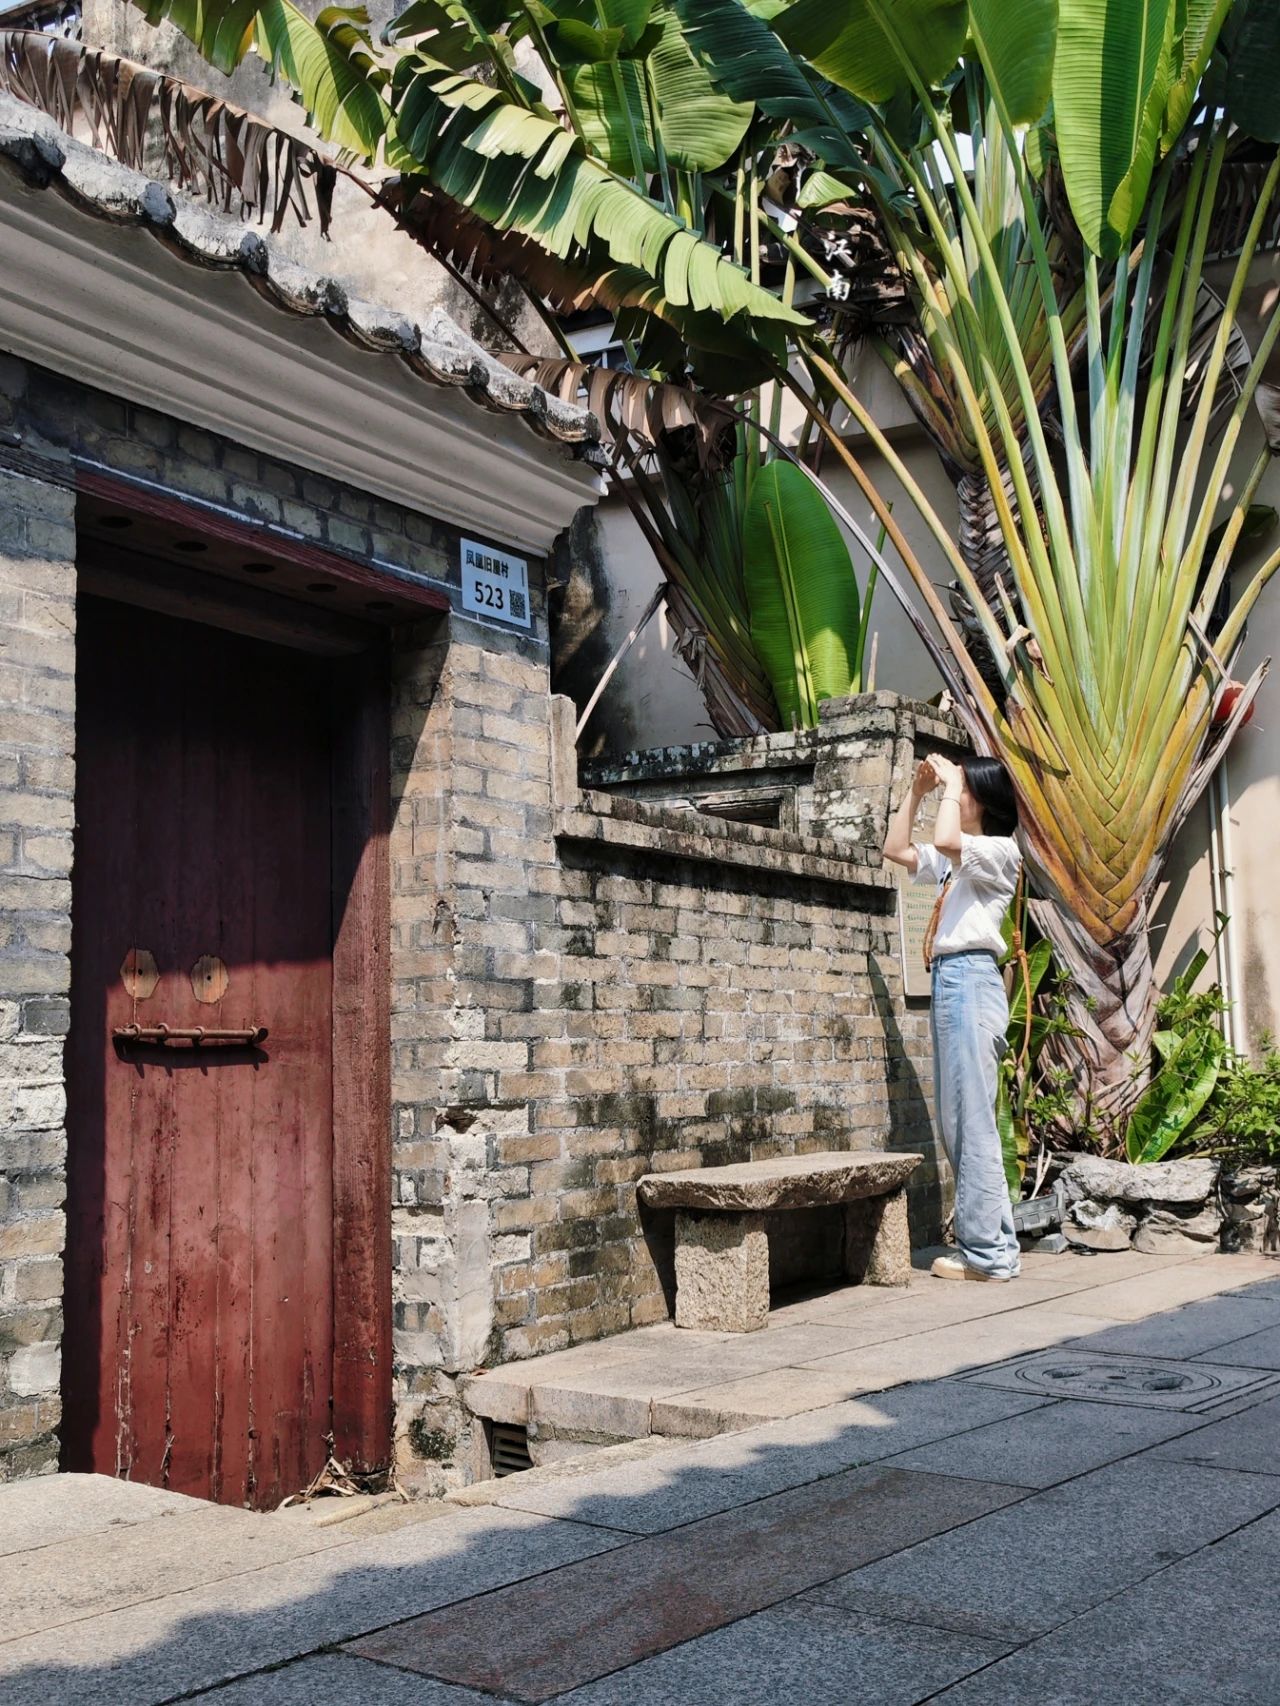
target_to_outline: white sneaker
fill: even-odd
[[[992,1283],[1007,1283],[1015,1275],[997,1275],[977,1270],[969,1266],[960,1256],[940,1256],[932,1263],[930,1271],[933,1276],[948,1280],[985,1282]]]

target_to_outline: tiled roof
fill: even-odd
[[[353,297],[339,281],[292,262],[280,244],[237,219],[131,169],[66,134],[45,114],[0,92],[0,160],[33,184],[53,190],[106,222],[141,227],[192,266],[239,271],[265,299],[299,316],[321,317],[353,345],[398,359],[430,384],[461,389],[478,404],[497,413],[518,414],[537,433],[598,459],[599,428],[593,414],[519,377],[439,309],[419,323],[396,310]]]

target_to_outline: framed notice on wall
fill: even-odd
[[[905,996],[910,997],[928,997],[930,993],[930,974],[924,969],[923,944],[936,897],[936,887],[932,884],[915,885],[905,873],[898,883],[898,910]]]

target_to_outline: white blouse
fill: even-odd
[[[934,957],[986,949],[1001,957],[1006,951],[1001,928],[1015,891],[1022,856],[1013,837],[961,834],[961,865],[954,875],[942,906],[933,947]],[[951,860],[930,843],[914,843],[918,864],[912,880],[916,883],[932,882],[938,888],[953,870]]]

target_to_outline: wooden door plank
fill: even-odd
[[[217,1285],[212,1376],[217,1422],[210,1497],[227,1502],[249,1502],[254,1482],[254,1422],[251,1378],[253,1299],[252,1291],[255,1185],[255,1084],[264,1070],[263,1051],[254,1051],[254,1059],[218,1075]],[[213,1012],[220,1027],[245,1028],[263,1023],[254,962],[253,915],[254,863],[243,854],[253,846],[255,777],[252,734],[239,714],[234,739],[224,736],[217,745],[214,769],[220,857],[217,868],[217,954],[227,968],[228,988]]]
[[[333,859],[334,1021],[333,1081],[334,1103],[334,1431],[336,1455],[364,1473],[388,1466],[392,1447],[390,1022],[388,821],[390,812],[388,655],[380,645],[354,660],[334,665]]]
[[[256,838],[275,850],[269,867],[259,867],[254,896],[254,956],[257,1000],[270,1033],[266,1046],[271,1063],[260,1084],[256,1117],[253,1395],[258,1448],[254,1501],[266,1506],[297,1490],[323,1465],[330,1422],[332,1319],[332,1109],[329,1048],[317,1052],[316,1037],[331,1030],[331,968],[328,913],[330,874],[329,839],[328,723],[314,667],[298,656],[275,674],[259,701],[271,731],[271,789],[258,791]]]
[[[167,1065],[175,1092],[170,1227],[170,1290],[167,1484],[175,1491],[205,1496],[214,1487],[218,1413],[217,1395],[212,1383],[217,1316],[219,1199],[220,1091],[240,1069],[216,1053],[208,1062],[191,1050],[171,1051]],[[218,953],[218,870],[238,859],[240,850],[228,845],[218,814],[214,783],[224,707],[238,697],[232,673],[238,655],[211,629],[189,625],[178,631],[183,650],[175,697],[182,742],[183,799],[176,829],[177,858],[169,874],[174,915],[172,963],[166,967],[168,1023],[186,1027],[213,1022],[195,993],[190,971],[199,956]]]
[[[153,1485],[167,1485],[169,1454],[169,1354],[173,1280],[170,1245],[174,1143],[179,1110],[174,1075],[159,1062],[145,1063],[142,1052],[118,1056],[108,1036],[104,1040],[108,1072],[107,1142],[127,1147],[129,1161],[123,1247],[112,1248],[108,1258],[122,1269],[118,1472]],[[141,944],[153,951],[160,979],[148,1004],[155,1017],[176,1024],[174,963],[179,908],[170,881],[180,858],[179,829],[187,783],[184,735],[180,720],[172,714],[172,664],[164,631],[113,606],[111,655],[119,704],[116,743],[133,748],[134,794],[113,807],[132,816],[134,859],[129,881],[135,892],[137,930],[155,939]],[[118,980],[112,983],[107,1022],[113,1028],[132,1006]],[[110,928],[110,911],[80,922],[85,930]]]

